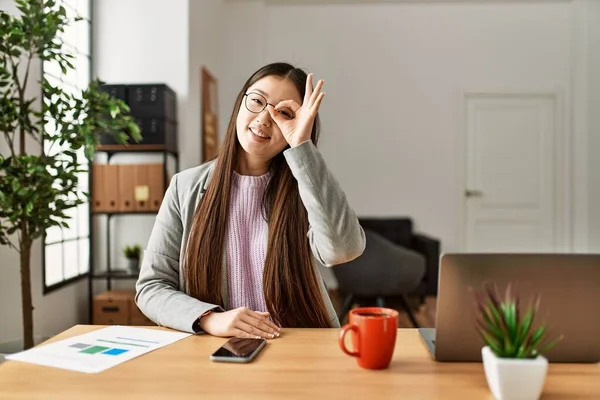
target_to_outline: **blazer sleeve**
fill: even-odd
[[[360,256],[364,251],[366,242],[364,232],[353,210],[348,203],[345,194],[336,179],[328,168],[322,155],[310,140],[287,150],[283,154],[291,170],[298,183],[300,197],[308,213],[309,225],[308,237],[311,249],[316,259],[325,266],[329,267],[335,265],[348,262]]]
[[[135,301],[142,312],[150,319],[159,325],[190,333],[200,333],[197,324],[199,317],[207,311],[214,310],[223,311],[218,305],[202,302],[184,293],[180,287],[180,253],[183,231],[183,226],[177,187],[178,181],[177,173],[171,181],[156,218],[148,244],[145,250],[139,277],[136,283],[136,292]]]

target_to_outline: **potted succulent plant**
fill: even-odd
[[[123,249],[123,253],[128,261],[128,271],[131,273],[139,273],[139,267],[141,255],[141,249],[140,245],[135,245],[126,245]]]
[[[492,393],[497,400],[516,399],[538,399],[542,391],[547,372],[548,361],[544,354],[562,340],[563,334],[552,340],[548,341],[547,327],[543,324],[534,329],[534,320],[538,311],[540,300],[539,294],[531,301],[525,310],[521,310],[519,297],[513,289],[513,284],[508,284],[503,300],[499,295],[496,285],[488,282],[484,285],[483,290],[475,292],[477,317],[476,322],[476,328],[486,345],[482,349],[483,365],[488,385]]]

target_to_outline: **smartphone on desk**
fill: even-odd
[[[252,361],[256,357],[266,344],[267,340],[263,338],[241,338],[235,337],[230,339],[222,346],[213,353],[209,358],[213,361],[228,362],[247,363]]]

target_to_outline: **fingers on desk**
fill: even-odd
[[[247,309],[240,311],[238,323],[236,324],[236,328],[253,337],[273,338],[279,336],[279,329],[270,321],[265,317],[261,316],[255,312]]]

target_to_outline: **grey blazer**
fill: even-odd
[[[175,174],[171,181],[155,221],[148,244],[145,250],[141,269],[136,286],[136,304],[147,317],[159,325],[190,333],[199,333],[192,327],[198,318],[208,310],[223,310],[220,306],[200,301],[185,293],[184,275],[181,262],[196,209],[208,185],[215,165],[213,161]],[[321,154],[310,140],[300,145],[283,151],[285,158],[294,176],[298,182],[301,199],[308,213],[309,225],[308,236],[316,272],[319,277],[319,265],[329,267],[350,261],[361,255],[365,247],[365,234],[338,183],[327,167]],[[339,321],[322,279],[319,279],[320,287],[333,327],[339,327]],[[223,262],[223,298],[227,306],[226,262]]]

